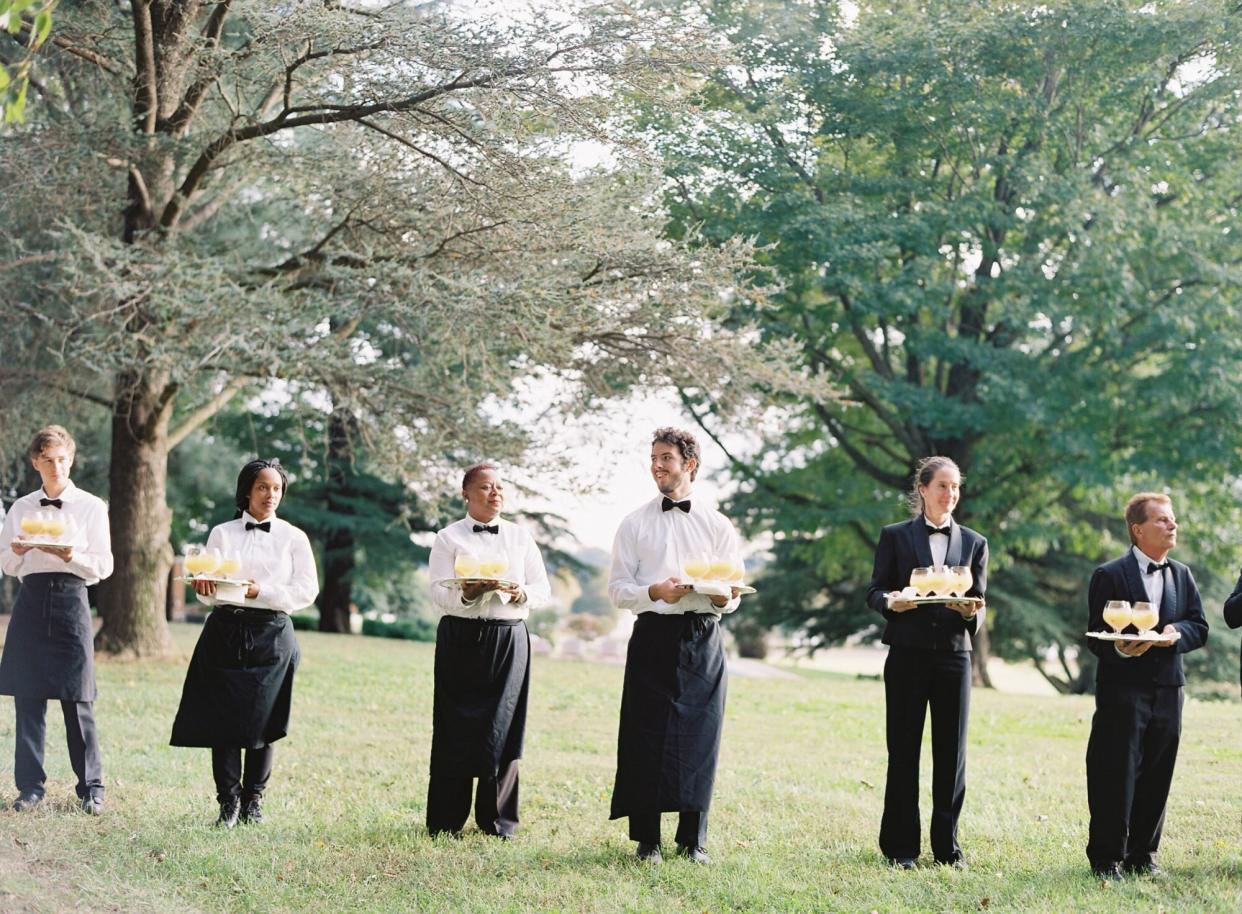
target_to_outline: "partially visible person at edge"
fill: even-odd
[[[257,824],[263,821],[262,801],[273,769],[274,743],[288,734],[294,675],[301,657],[289,614],[310,605],[318,594],[318,575],[310,543],[305,533],[275,515],[288,487],[288,475],[278,461],[261,459],[248,462],[239,473],[235,494],[236,518],[212,528],[206,547],[239,557],[244,586],[198,579],[193,585],[200,602],[212,607],[190,661],[170,745],[210,748],[219,814],[216,825],[230,829],[239,822]]]
[[[21,580],[0,659],[0,694],[14,696],[16,715],[14,774],[18,794],[12,809],[23,813],[39,805],[45,795],[46,774],[43,767],[47,700],[59,700],[65,724],[69,758],[77,780],[75,790],[82,809],[92,815],[102,814],[104,797],[101,756],[93,709],[97,691],[94,669],[93,629],[86,588],[110,576],[114,569],[107,507],[102,500],[77,487],[69,478],[77,449],[74,440],[64,427],[50,424],[36,432],[27,453],[42,482],[41,488],[16,500],[0,529],[0,569]],[[23,534],[23,523],[38,514],[64,529],[60,534]],[[31,543],[31,535],[44,540],[42,544]]]
[[[1224,606],[1224,619],[1231,629],[1242,627],[1242,575],[1241,573],[1233,591],[1226,600]],[[1240,672],[1240,683],[1242,683],[1242,672]]]
[[[502,517],[506,490],[497,468],[487,463],[469,467],[461,483],[466,515],[438,532],[431,550],[429,569],[432,601],[441,613],[435,648],[433,730],[426,822],[430,835],[459,834],[469,816],[473,791],[476,826],[485,833],[507,841],[515,836],[519,821],[519,763],[522,753],[530,682],[530,641],[525,619],[550,601],[550,585],[538,547],[528,530]],[[455,567],[464,558],[464,565],[473,581],[459,583]],[[482,560],[504,569],[485,576],[477,568]]]
[[[1199,591],[1188,566],[1167,558],[1177,541],[1178,528],[1169,496],[1147,491],[1131,497],[1124,514],[1132,546],[1125,554],[1096,568],[1088,592],[1088,632],[1109,632],[1102,614],[1108,601],[1147,602],[1159,608],[1158,640],[1135,642],[1115,642],[1086,638],[1089,649],[1098,657],[1094,713],[1086,758],[1087,789],[1090,818],[1087,856],[1094,875],[1104,880],[1117,881],[1125,874],[1162,876],[1157,857],[1181,731],[1184,677],[1182,654],[1204,646],[1208,632]]]
[[[637,843],[637,858],[653,863],[662,862],[661,813],[677,812],[676,853],[700,865],[711,862],[706,849],[707,823],[722,732],[727,688],[727,672],[719,622],[721,615],[739,608],[738,588],[720,596],[697,593],[683,577],[686,563],[694,556],[725,557],[736,568],[743,562],[738,536],[728,518],[694,495],[691,487],[700,467],[700,445],[688,431],[661,427],[652,438],[649,468],[658,493],[622,521],[614,540],[609,586],[610,602],[637,615],[627,652],[620,715],[617,768],[610,818],[629,817],[629,838]]]
[[[983,599],[986,593],[988,549],[986,538],[952,518],[961,494],[962,477],[954,460],[934,455],[918,462],[909,502],[913,518],[881,529],[866,603],[886,620],[882,641],[889,646],[884,671],[888,764],[879,842],[882,853],[898,869],[914,869],[920,854],[919,761],[927,711],[931,709],[932,783],[931,847],[935,863],[962,868],[966,865],[958,837],[958,825],[965,798],[966,745],[972,670],[972,640],[984,625],[984,605],[949,599],[917,604],[902,595],[915,568],[968,566],[973,583],[963,596]]]

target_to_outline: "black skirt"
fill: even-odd
[[[300,655],[291,620],[285,612],[217,606],[205,623],[188,668],[170,742],[171,746],[259,749],[287,736],[294,676]]]
[[[529,634],[522,620],[479,620],[443,615],[438,626],[434,667],[434,699],[431,771],[433,775],[495,778],[502,767],[522,756],[530,679]]]
[[[707,811],[710,805],[723,724],[728,676],[719,625],[713,616],[701,614],[665,615],[649,612],[638,615],[628,647],[621,706],[617,772],[611,808],[611,818],[652,812]]]
[[[93,702],[97,695],[93,661],[93,632],[84,579],[68,573],[29,574],[22,580],[7,630],[0,666],[0,694],[37,699],[52,699]]]

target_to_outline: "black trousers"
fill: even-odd
[[[503,766],[495,778],[479,777],[477,791],[473,791],[475,778],[431,774],[429,782],[427,808],[427,827],[430,834],[457,833],[464,827],[470,811],[471,793],[475,793],[475,821],[480,830],[489,835],[511,836],[515,834],[519,820],[519,780],[518,759]]]
[[[275,748],[270,744],[258,749],[246,749],[243,767],[243,750],[235,747],[215,747],[211,749],[213,774],[217,791],[217,801],[224,802],[227,798],[239,796],[261,798],[272,772]]]
[[[44,796],[46,776],[43,766],[45,743],[47,698],[15,697],[16,729],[14,772],[18,793],[32,793],[40,797]],[[100,751],[91,702],[61,700],[61,706],[65,724],[68,752],[72,768],[77,777],[76,791],[79,798],[84,799],[88,796],[102,797],[104,792]]]
[[[708,812],[683,811],[678,813],[678,825],[675,835],[675,840],[678,845],[693,847],[706,847],[706,841]],[[661,812],[650,812],[648,813],[630,813],[629,818],[629,836],[631,840],[643,843],[661,844]]]
[[[1092,866],[1101,867],[1116,863],[1139,867],[1156,861],[1180,737],[1184,694],[1182,687],[1101,683],[1097,685],[1096,706],[1086,757],[1088,798],[1090,821],[1087,855]]]
[[[930,706],[933,765],[931,835],[932,852],[937,862],[950,863],[963,857],[957,838],[958,823],[965,796],[965,754],[971,683],[971,652],[890,647],[884,670],[888,763],[883,815],[878,844],[888,858],[918,858],[920,851],[919,764],[926,712]]]

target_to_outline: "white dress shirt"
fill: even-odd
[[[550,586],[540,551],[531,534],[523,527],[498,517],[485,526],[499,526],[499,532],[495,534],[484,531],[474,532],[473,527],[484,523],[468,515],[438,531],[428,560],[432,602],[441,613],[466,618],[499,619],[527,619],[531,610],[547,605],[551,598]],[[477,557],[496,552],[503,553],[509,564],[501,578],[519,583],[525,598],[519,603],[507,594],[489,590],[474,602],[465,602],[460,589],[445,586],[440,582],[458,577],[453,567],[458,554],[467,553]]]
[[[684,568],[685,560],[695,556],[727,556],[737,565],[743,561],[739,539],[731,523],[720,512],[688,495],[692,507],[688,513],[676,508],[662,510],[663,495],[658,495],[622,520],[614,540],[608,593],[611,601],[616,607],[637,613],[652,612],[663,614],[705,613],[718,616],[736,610],[741,600],[735,596],[723,607],[715,606],[708,595],[690,592],[674,604],[650,599],[648,587],[674,576],[689,584]]]
[[[82,578],[89,587],[112,575],[113,566],[107,505],[103,500],[79,488],[70,480],[60,495],[62,508],[40,506],[40,499],[48,497],[42,488],[18,499],[13,505],[0,529],[0,568],[4,573],[22,578],[36,573],[69,573]],[[59,513],[67,522],[67,530],[61,540],[72,545],[72,559],[68,562],[41,550],[32,549],[19,557],[11,548],[14,537],[24,537],[20,526],[22,518],[37,512]]]
[[[303,531],[281,519],[270,517],[270,533],[258,529],[246,530],[246,522],[257,522],[247,511],[241,517],[213,527],[206,547],[237,555],[240,560],[240,571],[229,576],[236,579],[253,579],[259,587],[255,598],[222,599],[218,596],[197,595],[199,601],[210,606],[223,604],[291,613],[309,606],[315,599],[319,591],[317,569],[309,539]]]
[[[934,566],[943,566],[948,552],[950,537],[939,534],[930,534],[931,530],[936,529],[936,525],[923,514],[925,524],[930,532],[928,538]],[[951,518],[947,518],[943,526],[951,525]]]
[[[1164,582],[1164,576],[1162,570],[1148,574],[1147,570],[1149,563],[1160,564],[1140,550],[1137,546],[1132,546],[1132,552],[1138,563],[1139,570],[1149,602],[1159,610],[1163,598]]]

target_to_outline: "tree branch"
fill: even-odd
[[[172,450],[194,431],[216,414],[239,392],[252,382],[250,378],[236,375],[230,379],[221,391],[204,404],[187,415],[175,429],[170,430],[168,438],[168,449]]]
[[[150,6],[153,0],[134,0],[132,7],[132,17],[134,28],[136,73],[134,79],[134,118],[137,129],[143,134],[150,135],[154,133],[157,120],[157,88],[154,37]]]
[[[435,98],[468,89],[489,87],[504,79],[525,74],[527,70],[520,67],[513,67],[469,78],[463,73],[453,80],[400,99],[344,106],[321,106],[316,108],[286,109],[270,120],[225,133],[209,144],[200,154],[187,173],[179,189],[166,206],[160,221],[161,227],[170,228],[175,226],[187,204],[218,157],[234,145],[302,126],[316,126],[359,121],[377,114],[409,111]],[[294,111],[305,112],[297,116],[290,116]],[[547,72],[561,72],[555,68]]]
[[[9,379],[21,379],[35,382],[41,387],[47,387],[95,404],[108,409],[112,409],[113,401],[106,397],[92,392],[79,389],[74,387],[50,373],[18,368],[5,368],[0,371],[0,382]]]
[[[363,118],[359,118],[357,123],[383,135],[435,162],[460,180],[468,182],[480,187],[487,187],[486,183],[463,173],[440,157],[431,152],[420,147],[411,141]]]
[[[168,128],[173,135],[182,136],[190,125],[204,97],[216,80],[216,76],[200,78],[189,88],[183,100],[168,121]],[[212,11],[203,31],[204,46],[208,51],[218,47],[223,28],[232,0],[220,0]]]

